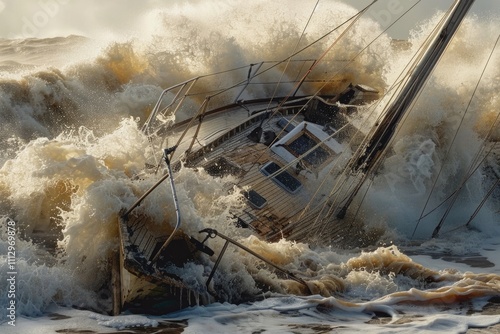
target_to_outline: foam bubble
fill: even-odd
[[[92,308],[106,308],[91,302],[109,279],[109,256],[117,247],[117,220],[119,209],[129,206],[157,180],[153,177],[136,178],[142,171],[149,148],[146,138],[139,130],[162,88],[198,75],[253,62],[262,58],[284,58],[294,50],[305,23],[301,3],[286,6],[262,1],[244,3],[228,0],[215,7],[204,2],[179,4],[173,7],[155,8],[140,18],[150,23],[138,30],[142,39],[134,39],[132,35],[112,42],[91,40],[90,45],[99,47],[85,57],[54,69],[39,65],[1,75],[0,86],[3,149],[0,176],[1,208],[17,221],[21,233],[19,266],[22,272],[21,314],[32,316],[42,314],[52,302]],[[394,314],[395,304],[468,301],[498,293],[496,278],[433,269],[414,262],[396,247],[384,247],[368,252],[347,252],[335,249],[312,249],[306,244],[284,241],[266,243],[233,226],[230,208],[241,206],[243,198],[237,190],[229,194],[224,189],[231,178],[215,179],[203,171],[182,167],[175,176],[186,233],[197,236],[202,228],[211,227],[237,239],[255,251],[292,272],[300,273],[308,287],[275,273],[256,259],[233,248],[228,250],[213,283],[226,299],[235,302],[255,294],[260,286],[272,286],[275,291],[299,295],[315,292],[315,299],[274,299],[251,306],[264,312],[306,310],[304,314],[318,316],[325,307],[357,314],[364,320],[371,318],[362,312],[378,310]],[[497,30],[495,24],[470,17],[459,33],[458,39],[451,46],[392,145],[394,155],[387,158],[367,197],[370,207],[364,214],[368,224],[410,234],[434,183],[437,191],[428,209],[438,206],[462,178],[496,114],[498,83],[497,55],[484,79],[457,138],[453,138],[477,75],[487,55],[486,47]],[[365,44],[379,34],[382,28],[370,19],[363,18],[344,42],[325,58],[323,70],[332,75],[339,70],[337,89],[351,82],[362,82],[384,90],[393,82],[437,17],[412,37],[412,44],[406,51],[389,48],[390,39],[385,35],[361,55],[355,57]],[[214,331],[236,327],[249,309],[227,304],[190,310],[191,331],[200,327],[194,315],[209,314]],[[332,28],[355,12],[352,8],[334,2],[318,11],[299,47],[322,35],[325,27]],[[175,221],[169,186],[161,185],[138,209],[147,211],[158,229]],[[474,175],[467,187],[467,194],[457,202],[461,208],[449,216],[460,225],[482,197],[481,175]],[[193,289],[202,291],[215,259],[206,257],[200,264],[188,264],[178,272]],[[423,321],[432,327],[453,328],[475,322],[447,315]],[[116,319],[95,317],[113,327],[136,323],[154,324],[146,319]],[[464,244],[448,236],[452,253],[467,253],[478,244]],[[479,226],[489,233],[497,219],[486,210],[481,213]],[[40,238],[51,239],[59,254],[40,254],[42,246],[35,245]],[[430,217],[421,234],[428,235],[436,224],[436,215]],[[319,296],[336,296],[340,294],[348,300],[375,300],[366,304]],[[330,39],[315,46],[315,57],[331,43]],[[283,324],[269,320],[266,329],[282,329]],[[216,239],[209,245],[219,252],[224,241]],[[42,55],[55,41],[43,40]],[[181,117],[186,117],[193,108],[192,100]],[[332,311],[323,318],[325,324],[334,316]],[[345,61],[355,58],[352,66],[344,68]],[[240,312],[240,316],[228,317],[226,312]],[[441,251],[450,251],[450,247],[435,245]],[[40,295],[37,285],[48,286]],[[456,80],[448,80],[457,67]],[[302,329],[289,317],[288,324]],[[257,311],[251,323],[262,315]],[[482,325],[492,319],[479,319]]]

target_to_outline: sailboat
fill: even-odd
[[[188,235],[182,217],[182,205],[177,198],[174,176],[181,167],[202,170],[215,178],[232,176],[226,190],[240,194],[243,204],[231,210],[233,218],[230,223],[249,230],[264,240],[271,242],[281,239],[363,248],[373,242],[375,237],[353,218],[347,223],[346,217],[354,217],[357,209],[354,204],[365,181],[376,172],[385,151],[400,122],[416,98],[472,5],[474,0],[456,0],[391,92],[392,98],[368,132],[360,124],[368,107],[380,102],[383,95],[379,89],[361,83],[336,81],[335,73],[316,70],[323,59],[300,58],[314,43],[279,61],[265,61],[187,80],[164,90],[142,128],[151,145],[152,154],[146,168],[149,177],[159,177],[158,181],[129,208],[124,208],[119,217],[120,251],[116,259],[113,280],[115,314],[125,309],[154,313],[163,313],[194,305],[223,301],[214,284],[216,271],[228,247],[236,247],[246,256],[252,256],[287,278],[295,281],[308,293],[308,283],[297,273],[289,272],[232,238],[212,228],[205,228],[196,235]],[[158,228],[142,204],[156,188],[169,179],[176,220]],[[214,261],[212,271],[206,274],[206,285],[195,292],[178,274],[186,263],[202,261],[208,257]],[[223,249],[215,251],[209,246],[213,238],[223,239]],[[348,20],[348,30],[366,11],[370,5]],[[245,296],[248,300],[260,298],[256,296]]]

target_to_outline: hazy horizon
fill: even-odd
[[[118,34],[122,36],[129,34],[133,37],[135,29],[141,25],[148,24],[147,19],[148,15],[167,4],[159,0],[147,0],[143,1],[125,0],[117,2],[90,0],[31,0],[27,1],[9,0],[0,0],[0,38],[41,38],[74,35],[93,37],[101,35]],[[393,38],[404,39],[408,37],[410,31],[417,27],[418,23],[428,20],[437,12],[446,10],[454,0],[439,1],[431,0],[421,0],[414,9],[394,26],[388,29],[387,33]],[[418,1],[386,0],[380,0],[365,14],[380,24],[383,28],[387,28],[396,19]],[[477,0],[468,15],[476,15],[487,20],[497,19],[500,15],[500,1]],[[359,10],[369,4],[372,0],[351,1],[347,0],[336,0],[347,4]],[[211,3],[210,6],[228,6],[238,10],[238,1],[232,0],[226,0]],[[305,17],[314,8],[315,0],[303,1]],[[199,0],[184,1],[174,0],[168,2],[168,6],[175,6],[179,4],[201,4]],[[321,10],[321,1],[317,10]]]

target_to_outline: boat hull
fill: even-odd
[[[125,309],[134,313],[164,314],[182,309],[187,307],[206,304],[212,302],[208,294],[196,292],[184,284],[180,278],[157,269],[150,260],[161,241],[153,242],[144,242],[148,237],[142,230],[147,231],[147,229],[136,229],[135,236],[130,226],[136,226],[140,223],[144,224],[144,216],[128,216],[119,218],[120,244],[120,250],[118,266],[119,279],[114,279],[117,291],[114,303],[114,313],[118,314]],[[167,251],[174,254],[185,253],[189,240],[181,234]],[[190,261],[184,256],[182,262]]]

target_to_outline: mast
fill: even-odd
[[[366,145],[359,155],[353,156],[349,164],[354,172],[361,171],[365,173],[360,180],[342,208],[336,216],[341,219],[344,217],[349,206],[364,182],[366,178],[373,169],[378,159],[386,149],[387,145],[394,134],[400,121],[413,103],[455,34],[470,8],[473,4],[475,0],[456,0],[449,11],[448,16],[443,22],[441,28],[437,29],[432,41],[422,56],[417,58],[417,63],[420,58],[419,63],[413,65],[414,71],[409,77],[396,98],[386,109],[385,117],[373,130]]]

